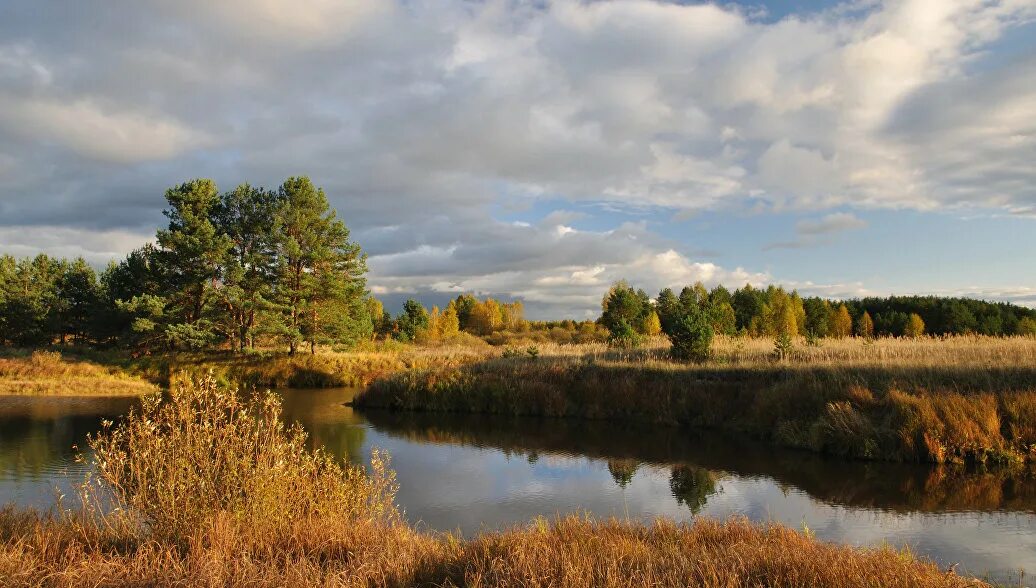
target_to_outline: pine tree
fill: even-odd
[[[616,341],[622,340],[624,346],[634,339],[626,336],[629,329],[636,331],[637,327],[641,326],[651,309],[650,303],[646,294],[636,291],[624,281],[614,283],[602,303],[602,309],[601,324],[611,332]]]
[[[825,337],[829,335],[831,330],[831,320],[833,312],[829,302],[820,298],[806,298],[803,303],[805,314],[805,331],[815,337]]]
[[[120,306],[120,302],[127,303],[138,297],[149,296],[147,313],[152,322],[151,331],[161,332],[160,324],[165,324],[169,320],[164,311],[167,302],[163,295],[168,286],[164,275],[159,250],[149,243],[129,253],[126,258],[118,263],[111,263],[100,276],[101,309],[95,325],[96,338],[108,342],[113,342],[121,339],[121,343],[135,345],[141,340],[133,329],[133,322],[139,317],[133,312],[127,312],[125,305]],[[154,345],[156,341],[150,340],[148,345]],[[157,306],[158,312],[151,312]]]
[[[95,272],[82,257],[69,264],[64,264],[63,271],[57,280],[57,296],[60,301],[57,319],[59,336],[63,342],[67,336],[71,336],[73,343],[81,343],[91,338],[95,317],[98,311],[100,302],[100,290]]]
[[[330,207],[323,190],[315,188],[307,177],[293,177],[285,181],[278,193],[279,261],[277,287],[277,301],[282,313],[282,335],[289,346],[289,353],[294,354],[301,342],[308,341],[312,354],[318,342],[330,340],[351,341],[368,334],[371,323],[364,306],[366,259],[358,245],[349,240],[349,232]]]
[[[219,233],[211,221],[211,213],[220,200],[216,185],[210,180],[199,178],[166,191],[166,198],[170,207],[163,212],[170,221],[166,229],[158,231],[157,237],[169,295],[170,310],[173,314],[172,323],[167,329],[172,344],[194,348],[211,344],[218,337],[205,315],[208,304],[216,285],[220,267],[231,245],[230,240]]]
[[[230,246],[221,265],[220,284],[216,294],[227,334],[241,351],[252,345],[252,331],[258,324],[270,332],[278,331],[273,297],[277,265],[278,231],[276,226],[279,201],[276,193],[244,184],[232,191],[223,194],[213,211],[212,217],[217,230],[229,240]]]
[[[27,258],[16,262],[10,257],[2,264],[4,274],[0,287],[3,291],[3,306],[0,310],[4,328],[0,335],[5,340],[17,346],[37,346],[50,344],[57,334],[58,312],[61,306],[57,291],[57,283],[63,272],[62,265],[42,253],[34,258]]]
[[[397,327],[395,333],[395,337],[399,340],[405,342],[410,342],[414,341],[419,333],[429,327],[429,317],[425,308],[417,301],[413,299],[408,299],[404,304],[403,311],[396,321]]]
[[[763,313],[763,304],[762,293],[747,283],[743,288],[739,289],[733,294],[731,304],[735,311],[736,327],[739,331],[743,329],[754,335],[758,335],[761,328],[761,317]]]
[[[472,324],[472,314],[475,308],[479,303],[477,299],[471,294],[461,294],[455,300],[455,305],[461,330],[468,332],[475,332],[475,328]]]
[[[655,306],[660,323],[661,332],[669,332],[679,315],[679,300],[671,288],[666,288],[661,291],[656,299]]]

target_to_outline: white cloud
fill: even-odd
[[[1036,62],[1028,55],[992,60],[1004,36],[1036,19],[1035,0],[885,0],[765,22],[728,5],[641,0],[553,1],[363,0],[128,2],[90,11],[88,24],[70,17],[66,8],[28,0],[9,0],[24,7],[0,28],[0,224],[20,229],[40,222],[94,232],[158,223],[164,187],[195,175],[272,185],[293,174],[308,173],[323,187],[371,256],[374,283],[387,291],[467,288],[519,294],[561,308],[594,308],[606,283],[623,276],[649,288],[704,279],[732,283],[769,276],[728,261],[692,260],[693,234],[681,242],[658,237],[655,225],[608,220],[612,230],[585,228],[575,210],[590,202],[628,220],[648,211],[685,219],[704,211],[792,211],[805,218],[789,246],[802,246],[862,225],[857,214],[877,208],[1025,213],[1036,208],[1036,171],[1031,164],[1036,138]],[[549,201],[564,210],[536,221],[494,221],[499,211],[527,211]],[[0,247],[27,253],[33,245],[8,233]],[[45,228],[74,249],[81,235]]]

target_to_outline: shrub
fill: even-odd
[[[306,435],[298,425],[286,429],[280,420],[281,408],[278,396],[268,392],[242,399],[233,389],[219,387],[212,376],[185,381],[172,388],[165,402],[157,395],[145,399],[139,411],[134,411],[114,429],[108,421],[100,433],[90,438],[99,484],[118,505],[138,518],[151,537],[183,545],[192,535],[216,517],[231,517],[235,522],[261,532],[276,532],[301,519],[314,516],[343,521],[370,518],[394,517],[395,480],[381,456],[374,454],[370,477],[358,466],[342,466],[321,450],[310,452],[305,445]]]
[[[611,346],[623,349],[633,349],[639,347],[642,342],[642,336],[625,320],[619,320],[615,326],[611,328],[611,334],[608,341]]]
[[[790,333],[783,331],[776,336],[774,343],[774,357],[777,359],[782,361],[789,358],[794,348],[794,343]]]
[[[1036,337],[1036,319],[1025,317],[1020,320],[1017,328],[1018,334],[1031,337]]]
[[[702,313],[690,312],[674,321],[667,335],[672,344],[672,354],[679,359],[694,361],[700,363],[707,361],[711,355],[711,347],[714,334],[711,326]]]

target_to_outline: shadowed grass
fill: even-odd
[[[866,342],[861,340],[836,342],[822,348],[801,347],[790,360],[778,362],[761,353],[759,342],[725,339],[717,345],[715,360],[702,366],[668,362],[659,346],[624,354],[590,346],[580,355],[571,350],[545,350],[539,359],[494,359],[465,365],[404,372],[376,381],[353,402],[357,407],[623,420],[634,422],[714,428],[749,435],[784,445],[857,458],[936,462],[971,460],[1013,462],[1036,458],[1036,341],[1029,339],[961,338],[940,340]]]
[[[281,426],[276,398],[265,394],[242,400],[210,379],[180,382],[166,401],[148,400],[121,424],[91,439],[98,479],[84,486],[84,509],[48,516],[8,508],[0,511],[0,586],[394,586],[629,586],[893,586],[897,587],[966,586],[978,584],[892,548],[860,549],[819,543],[808,535],[775,525],[757,526],[739,518],[724,522],[702,519],[688,525],[661,520],[649,525],[572,516],[464,540],[451,534],[422,534],[402,523],[391,504],[394,487],[391,474],[375,462],[370,474],[329,460],[322,452],[304,452],[302,431]]]

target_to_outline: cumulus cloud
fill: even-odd
[[[715,265],[693,259],[694,239],[662,239],[658,226],[612,219],[586,231],[573,211],[590,202],[628,220],[648,211],[683,219],[707,212],[785,212],[802,217],[795,240],[774,246],[797,247],[861,226],[857,212],[881,208],[1024,214],[1036,207],[1036,172],[1031,164],[1036,138],[1036,64],[1030,56],[990,60],[1009,33],[1032,29],[1035,0],[893,0],[845,3],[831,9],[769,21],[733,4],[685,4],[658,0],[422,1],[306,0],[302,2],[117,2],[105,9],[69,2],[8,1],[0,18],[0,221],[0,250],[25,250],[12,231],[36,225],[102,235],[121,230],[140,234],[160,220],[161,190],[188,177],[208,176],[227,186],[242,181],[271,185],[292,174],[307,174],[324,187],[371,257],[372,281],[387,292],[474,289],[519,295],[580,312],[595,305],[605,282],[624,275],[653,288],[674,280],[760,280],[766,272],[737,269],[737,261]],[[565,210],[524,226],[502,218],[546,202]]]

